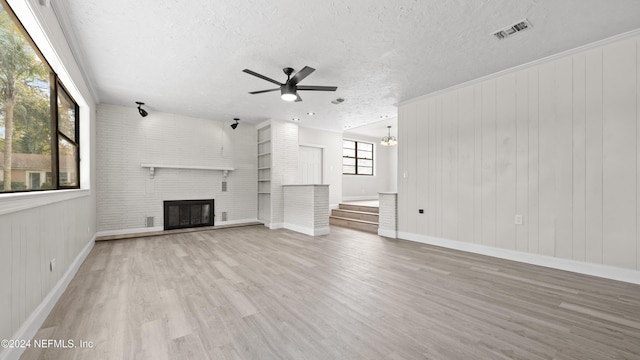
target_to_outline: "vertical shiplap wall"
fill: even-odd
[[[500,75],[471,85],[403,104],[399,108],[398,203],[399,232],[481,244],[493,247],[631,269],[640,269],[640,232],[639,226],[640,197],[640,114],[640,37],[633,37],[593,49]],[[515,214],[523,215],[523,225],[514,225]]]

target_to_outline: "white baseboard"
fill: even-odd
[[[383,229],[379,228],[378,231],[378,235],[381,236],[392,238],[397,238],[397,231],[395,230]]]
[[[235,220],[221,221],[214,223],[214,228],[215,226],[228,225],[232,225],[248,223],[255,222],[261,222],[256,218],[252,218],[250,219],[243,219]]]
[[[337,209],[339,208],[339,204],[330,204],[329,207],[331,209]]]
[[[280,229],[284,227],[284,223],[272,223],[268,224],[264,224],[267,226],[272,230],[276,229]]]
[[[13,336],[12,339],[28,340],[33,339],[36,334],[65,290],[92,249],[95,243],[96,236],[95,234],[76,257],[67,270],[39,305],[30,315],[23,324]],[[5,348],[0,354],[0,360],[18,360],[26,348]]]
[[[127,229],[122,229],[114,230],[100,231],[97,233],[97,237],[107,236],[126,235],[141,233],[162,231],[165,229],[161,226],[154,227],[137,228]]]
[[[485,245],[458,241],[403,232],[398,232],[398,238],[406,240],[479,254],[536,265],[604,278],[636,284],[640,284],[640,271],[615,267],[606,265],[583,262],[579,261],[517,251],[497,248]]]
[[[136,228],[128,229],[111,230],[105,231],[101,231],[97,233],[97,237],[107,236],[128,235],[150,232],[164,231],[164,226],[157,226],[155,227]],[[256,218],[252,218],[250,219],[246,219],[223,221],[215,222],[213,226],[230,225],[241,224],[245,223],[256,222],[261,222]]]
[[[287,229],[308,235],[313,236],[325,235],[330,233],[330,229],[329,227],[319,228],[313,228],[287,223],[285,223],[283,227]]]

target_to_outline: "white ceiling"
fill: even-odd
[[[338,131],[397,116],[397,103],[615,35],[640,28],[640,0],[411,0],[379,1],[363,0],[341,1],[287,0],[262,1],[254,0],[110,0],[54,0],[53,5],[75,54],[91,83],[99,102],[134,107],[136,101],[146,102],[150,113],[157,111],[232,122],[233,117],[255,123],[271,118],[287,120],[298,116],[301,126]],[[283,82],[287,79],[281,69],[288,66],[298,70],[307,65],[318,69],[299,84],[337,86],[337,92],[300,92],[304,102],[290,103],[280,100],[278,92],[250,95],[249,91],[273,88],[273,84],[241,72],[246,68]],[[534,27],[500,42],[489,34],[527,17]],[[347,100],[336,106],[330,102],[339,96]],[[311,110],[316,116],[306,115]]]
[[[397,124],[397,117],[390,117],[374,122],[368,123],[364,125],[359,126],[355,128],[350,128],[344,129],[344,137],[354,136],[357,138],[365,136],[364,137],[375,140],[380,140],[389,133],[393,136],[397,137],[398,133]],[[391,125],[390,129],[386,128]]]

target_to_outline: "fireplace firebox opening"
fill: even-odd
[[[164,201],[164,230],[168,230],[208,226],[214,226],[214,199],[206,199],[202,200],[188,200]]]

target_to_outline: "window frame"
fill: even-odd
[[[56,184],[57,190],[66,189],[78,189],[80,186],[80,153],[79,118],[79,106],[64,85],[56,75],[56,88],[55,95],[56,107],[51,111],[55,111],[55,123],[56,139],[55,143],[56,173]],[[75,157],[76,185],[72,186],[66,186],[60,185],[61,172],[60,169],[60,155],[58,151],[59,142],[61,137],[69,143],[75,148]],[[75,140],[70,138],[59,127],[59,108],[57,105],[57,100],[61,89],[71,102],[74,109],[74,134]],[[68,171],[63,171],[67,174],[68,179],[70,174]]]
[[[370,142],[358,140],[350,139],[343,139],[343,157],[342,155],[343,160],[342,167],[343,165],[342,174],[344,175],[367,176],[374,176],[375,162],[375,144]],[[371,159],[367,158],[358,156],[358,144],[366,144],[371,146]],[[344,155],[345,148],[344,143],[346,141],[353,142],[354,146],[355,156],[353,157]],[[352,173],[344,171],[344,159],[355,159],[355,165],[346,165],[349,166],[354,166],[355,172]],[[371,168],[371,174],[359,173],[359,167]],[[371,166],[363,165],[358,164],[360,160],[364,160],[371,161]],[[362,150],[367,152],[370,150]]]
[[[14,23],[24,38],[31,46],[34,52],[48,71],[49,79],[49,87],[50,113],[49,117],[50,125],[51,166],[52,180],[52,187],[44,189],[29,189],[25,182],[25,190],[12,190],[8,191],[0,190],[0,197],[7,194],[22,193],[30,193],[62,190],[81,189],[80,156],[81,152],[80,141],[80,108],[77,102],[67,89],[42,52],[36,44],[22,22],[17,16],[15,12],[6,0],[0,0],[3,9]],[[59,181],[60,179],[60,160],[58,148],[61,137],[75,148],[75,170],[77,175],[75,180],[76,184],[72,186],[61,186]],[[72,103],[74,110],[74,131],[75,140],[71,139],[59,129],[58,108],[58,97],[59,89],[61,89]]]

